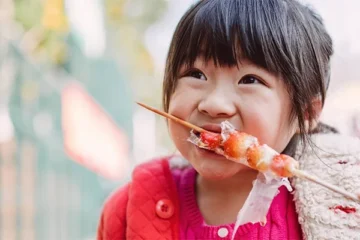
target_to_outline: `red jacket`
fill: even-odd
[[[132,182],[115,192],[106,202],[102,213],[97,236],[97,240],[142,239],[179,239],[179,206],[176,187],[169,167],[168,158],[164,159],[148,162],[139,166],[134,170]]]
[[[179,239],[179,207],[176,187],[169,168],[168,159],[164,159],[154,162],[146,163],[136,168],[133,175],[133,181],[113,194],[106,203],[102,215],[98,233],[98,240],[131,239]],[[294,198],[302,229],[304,239],[358,239],[360,228],[360,220],[358,212],[360,205],[320,186],[305,180],[295,178],[292,182],[295,189]],[[360,187],[360,139],[334,134],[314,134],[311,139],[318,148],[307,148],[303,151],[298,151],[294,159],[300,159],[300,168],[332,184],[342,183],[350,192],[356,192]],[[345,207],[356,208],[357,211],[350,213],[343,212],[337,207]],[[337,171],[330,171],[328,166]],[[341,159],[334,157],[341,155]],[[338,174],[340,172],[349,174]]]

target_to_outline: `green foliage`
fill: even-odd
[[[15,10],[15,20],[21,24],[24,28],[25,30],[29,30],[35,26],[39,26],[41,24],[43,9],[43,1],[41,0],[14,0]]]

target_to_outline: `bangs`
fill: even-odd
[[[168,111],[171,97],[176,88],[181,67],[192,67],[197,58],[201,57],[206,61],[213,60],[216,66],[238,66],[242,61],[246,60],[280,77],[288,91],[292,105],[290,121],[297,120],[303,141],[307,132],[305,125],[305,115],[308,114],[309,122],[316,117],[312,107],[314,97],[320,97],[323,104],[326,96],[326,91],[329,85],[330,75],[330,58],[333,53],[333,46],[331,37],[327,32],[321,17],[309,7],[302,4],[297,0],[199,0],[199,2],[190,8],[185,14],[179,23],[174,33],[167,58],[163,86],[163,110]]]
[[[192,66],[198,57],[203,57],[206,61],[213,60],[216,65],[225,66],[233,66],[245,59],[271,72],[281,72],[281,60],[287,59],[286,49],[290,49],[291,42],[285,42],[286,28],[286,21],[278,16],[284,16],[284,12],[287,9],[285,1],[280,5],[275,6],[268,0],[236,1],[218,0],[202,0],[186,15],[187,17],[182,20],[181,26],[187,26],[186,28],[178,29],[177,33],[178,52],[175,53],[177,60],[176,72],[184,64]]]

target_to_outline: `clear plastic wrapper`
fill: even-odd
[[[266,225],[266,217],[272,202],[279,190],[278,190],[281,186],[285,185],[289,191],[292,191],[290,184],[287,178],[279,177],[268,169],[267,171],[259,172],[257,179],[253,183],[253,187],[241,210],[239,211],[235,225],[233,238],[239,226],[248,223],[259,223],[262,225]],[[207,145],[202,142],[200,137],[195,132],[191,131],[188,141],[201,148],[211,150],[226,157],[227,159],[249,166],[246,156],[242,156],[237,159],[231,158],[224,153],[224,149],[220,146],[214,149],[210,149]],[[224,142],[229,138],[230,134],[237,130],[228,122],[226,121],[221,123],[222,132],[221,133],[222,141]],[[256,138],[248,135],[238,147],[241,148],[246,148],[258,143]],[[268,154],[265,158],[271,159],[273,155],[277,154],[275,151],[264,145]]]

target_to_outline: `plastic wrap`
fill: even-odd
[[[287,178],[278,177],[269,170],[264,172],[259,172],[257,179],[253,183],[253,187],[241,210],[238,213],[233,236],[234,237],[239,226],[248,223],[260,223],[263,227],[266,223],[266,217],[273,200],[278,193],[280,187],[285,185],[289,191],[292,191],[290,184]],[[213,149],[208,148],[192,130],[188,141],[189,141],[201,148],[215,151],[218,154],[223,155],[230,160],[249,166],[246,157],[243,156],[238,159],[233,159],[228,157],[224,154],[224,150],[220,147]],[[226,121],[221,123],[222,130],[221,134],[223,142],[227,140],[229,136],[236,129],[228,122]],[[245,146],[249,146],[258,140],[250,135],[245,141]]]

